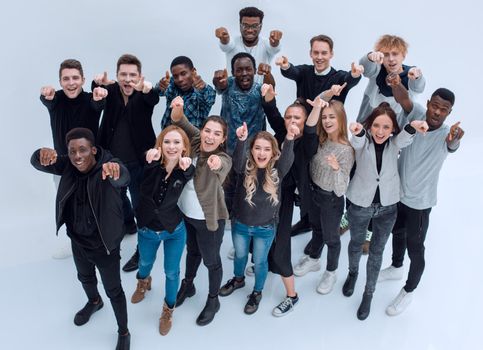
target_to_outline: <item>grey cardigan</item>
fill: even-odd
[[[364,135],[360,136],[352,136],[350,141],[355,151],[356,167],[355,173],[349,184],[346,196],[352,203],[362,207],[369,207],[372,203],[374,197],[378,186],[379,186],[381,205],[386,206],[397,203],[400,199],[400,182],[397,164],[399,151],[413,142],[414,135],[403,129],[399,134],[390,138],[383,152],[381,169],[379,175],[377,169],[374,142],[369,132],[366,131]]]

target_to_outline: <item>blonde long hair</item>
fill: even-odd
[[[348,138],[347,118],[344,106],[340,101],[334,100],[330,100],[327,108],[332,108],[336,114],[338,125],[338,138],[339,142],[346,145],[350,145]],[[321,145],[328,139],[328,135],[323,127],[322,122],[322,113],[324,112],[325,108],[321,110],[319,120],[317,126],[317,132],[319,136],[319,144]]]
[[[274,206],[279,203],[278,192],[277,194],[280,181],[277,169],[273,167],[280,156],[280,153],[277,141],[273,135],[265,131],[259,131],[252,139],[250,143],[250,149],[246,163],[244,185],[246,192],[245,200],[253,207],[254,205],[252,198],[257,188],[257,166],[252,154],[252,150],[257,139],[262,139],[270,142],[272,149],[272,157],[266,166],[265,178],[262,186],[264,191],[269,194],[270,203]]]

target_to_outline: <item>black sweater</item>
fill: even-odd
[[[58,90],[52,100],[47,100],[42,94],[40,97],[41,102],[46,106],[49,112],[54,148],[59,155],[67,154],[67,149],[65,139],[67,132],[76,127],[82,127],[90,129],[96,138],[97,136],[101,113],[105,105],[105,100],[95,101],[92,98],[92,93],[88,93],[83,91],[75,98],[71,99],[66,96],[63,90]]]
[[[110,153],[98,147],[96,157],[97,162],[93,170],[88,173],[86,184],[87,188],[88,202],[89,208],[95,219],[96,225],[103,245],[108,253],[114,249],[118,248],[123,237],[123,225],[124,221],[123,217],[122,200],[120,194],[120,189],[128,184],[130,180],[129,171],[117,160],[112,158]],[[61,176],[56,199],[56,215],[57,233],[61,226],[69,221],[69,226],[74,228],[74,223],[70,222],[71,218],[67,206],[76,189],[79,173],[66,155],[60,155],[54,164],[47,166],[41,166],[39,158],[40,150],[36,150],[31,157],[31,163],[37,170]],[[109,178],[102,180],[102,164],[107,162],[117,162],[121,165],[119,180]],[[75,235],[75,232],[68,232],[69,235]],[[75,241],[77,240],[71,236]]]
[[[350,89],[356,85],[360,81],[361,77],[353,78],[350,72],[340,70],[338,71],[331,67],[329,73],[325,75],[315,75],[314,65],[301,65],[295,66],[291,64],[288,69],[285,70],[281,69],[281,74],[285,77],[295,81],[297,88],[297,98],[300,97],[305,101],[307,99],[314,100],[315,97],[324,91],[330,89],[333,84],[341,85],[346,82],[348,85],[344,88],[339,96],[334,96],[333,99],[344,102]],[[312,108],[309,104],[306,104],[306,108],[310,112]]]
[[[195,168],[192,164],[185,172],[179,168],[175,168],[167,180],[166,186],[160,186],[167,173],[166,170],[159,161],[154,161],[150,164],[146,164],[144,168],[144,175],[140,190],[140,199],[137,210],[138,227],[146,227],[155,231],[167,230],[171,234],[182,219],[182,214],[177,204],[180,195],[185,185],[194,176]],[[166,192],[159,193],[164,188]]]
[[[123,97],[118,83],[116,82],[107,86],[102,86],[108,90],[108,95],[106,99],[106,105],[99,132],[99,138],[98,142],[104,149],[110,149],[112,143],[116,128],[121,118],[127,118],[131,135],[131,139],[135,152],[140,163],[143,164],[144,160],[144,153],[149,149],[153,147],[156,139],[151,120],[154,107],[159,101],[159,94],[154,88],[146,94],[135,90],[131,96],[129,96],[128,102],[125,106]],[[92,88],[97,86],[93,81]]]
[[[312,202],[312,198],[310,186],[310,178],[309,167],[313,145],[317,142],[316,126],[312,127],[304,126],[303,136],[295,140],[294,145],[294,154],[295,158],[292,166],[289,172],[284,178],[282,184],[282,196],[284,191],[292,191],[297,187],[301,200],[301,217],[308,213],[308,210]],[[280,146],[282,138],[285,138],[286,132],[284,120],[277,107],[275,99],[267,103],[263,101],[262,105],[268,121],[275,133],[275,136]]]
[[[251,226],[262,226],[277,222],[281,199],[280,189],[285,175],[289,172],[294,160],[294,154],[293,150],[294,142],[286,140],[280,158],[274,163],[278,173],[279,183],[277,190],[278,199],[278,203],[274,206],[270,200],[270,195],[264,191],[263,186],[265,179],[266,169],[258,169],[257,174],[256,189],[251,199],[254,205],[252,207],[246,200],[246,189],[244,185],[247,156],[247,152],[250,152],[247,141],[238,141],[234,152],[233,161],[233,169],[239,175],[236,187],[235,196],[233,203],[233,209],[234,217],[243,224]]]

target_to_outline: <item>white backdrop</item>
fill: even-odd
[[[262,35],[267,36],[271,29],[283,30],[282,51],[295,64],[309,63],[309,39],[316,34],[328,34],[335,42],[333,66],[338,69],[349,69],[351,63],[370,51],[379,36],[386,33],[401,35],[411,44],[405,63],[420,66],[428,82],[420,101],[424,102],[436,88],[445,86],[456,93],[456,103],[448,122],[461,121],[466,134],[460,151],[445,164],[441,181],[439,214],[433,214],[432,229],[438,228],[438,219],[450,219],[454,226],[441,223],[439,227],[449,229],[467,244],[459,253],[470,260],[458,269],[478,264],[476,246],[482,244],[481,227],[477,222],[482,208],[482,191],[479,184],[482,173],[481,158],[483,142],[479,131],[483,126],[480,110],[483,45],[482,4],[478,0],[442,1],[409,0],[402,2],[380,0],[360,2],[339,1],[329,2],[303,0],[227,1],[165,1],[85,0],[79,1],[51,0],[47,1],[11,1],[3,3],[0,25],[1,41],[1,94],[0,114],[3,134],[0,140],[2,165],[0,195],[0,266],[3,277],[12,266],[49,259],[51,250],[46,236],[54,233],[53,215],[54,189],[51,177],[37,172],[29,165],[29,158],[35,148],[52,145],[48,113],[39,100],[40,86],[53,85],[58,88],[58,65],[64,58],[77,58],[82,62],[86,79],[85,90],[90,91],[90,82],[94,74],[107,70],[112,79],[115,74],[115,63],[122,53],[133,53],[141,59],[146,79],[155,82],[162,76],[175,56],[184,55],[191,57],[201,76],[210,84],[214,70],[223,68],[225,60],[214,34],[215,27],[226,26],[232,36],[238,35],[238,10],[246,6],[257,6],[265,12]],[[281,77],[278,69],[274,69],[281,109],[295,98],[295,83]],[[363,78],[357,87],[351,90],[346,102],[349,120],[355,119],[367,80]],[[153,121],[156,132],[166,103],[163,97],[155,110]],[[218,100],[211,113],[219,114],[220,104]],[[451,259],[452,250],[443,252]],[[476,277],[481,284],[481,272]]]

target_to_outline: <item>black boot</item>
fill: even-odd
[[[301,234],[309,232],[313,229],[312,228],[309,221],[308,215],[306,215],[299,220],[296,224],[292,226],[291,231],[291,236],[295,236]]]
[[[139,251],[137,246],[134,254],[123,267],[122,270],[126,272],[130,272],[134,271],[138,269],[139,257]]]
[[[347,297],[349,297],[353,294],[358,275],[358,273],[354,273],[354,274],[349,272],[349,273],[343,286],[343,295]]]
[[[357,312],[357,318],[360,320],[364,320],[369,316],[371,303],[373,295],[371,292],[370,294],[365,292],[363,296],[362,300]]]
[[[128,332],[127,334],[123,335],[118,335],[118,339],[116,347],[116,350],[129,350],[130,348],[130,333]]]
[[[196,322],[199,326],[203,326],[209,324],[214,318],[216,313],[219,311],[220,305],[219,301],[218,296],[208,296],[206,304],[204,308],[198,317],[196,321]]]
[[[186,298],[194,296],[196,292],[195,285],[194,287],[193,281],[189,281],[185,279],[183,279],[179,290],[177,294],[176,303],[176,307],[178,307],[182,305]]]
[[[80,326],[86,324],[89,320],[92,315],[93,314],[102,308],[104,304],[102,300],[99,296],[97,304],[90,301],[80,310],[77,312],[74,318],[74,324],[78,326]]]

